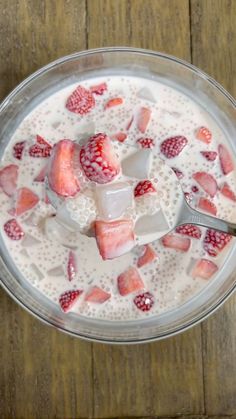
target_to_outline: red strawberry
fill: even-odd
[[[172,169],[175,173],[178,179],[182,179],[184,176],[183,172],[178,169],[179,168],[172,167]]]
[[[106,102],[104,109],[105,107],[105,110],[110,108],[116,106],[123,104],[123,99],[119,97],[118,97],[108,100],[107,104]]]
[[[209,129],[205,127],[201,127],[196,130],[196,138],[202,141],[207,144],[211,143],[212,135]]]
[[[201,151],[201,154],[209,161],[214,161],[216,158],[218,154],[216,153],[218,152],[212,151]]]
[[[176,137],[171,137],[167,139],[162,142],[160,148],[161,152],[165,155],[166,158],[173,158],[179,155],[180,153],[186,145],[187,145],[188,141],[185,136],[174,136]]]
[[[194,193],[198,193],[199,192],[199,188],[197,186],[193,185],[191,188],[192,192]]]
[[[225,145],[220,144],[218,148],[219,157],[220,161],[221,167],[223,174],[227,175],[228,174],[234,170],[234,164],[233,160],[229,151],[226,147]]]
[[[89,138],[85,145],[82,146],[80,154],[80,162],[85,174],[90,180],[100,184],[111,182],[118,174],[120,171],[120,165],[118,160],[112,148],[112,144],[108,136],[102,133],[99,133]]]
[[[206,234],[204,238],[203,245],[205,251],[211,256],[217,256],[219,252],[221,252],[224,248],[230,241],[232,238],[232,236],[226,233],[221,232],[211,229],[207,229]]]
[[[140,275],[138,271],[135,267],[129,267],[129,268],[118,276],[117,281],[118,288],[120,295],[125,296],[133,292],[142,290],[144,288],[144,284]]]
[[[9,219],[4,225],[4,230],[8,237],[12,240],[18,240],[22,239],[25,234],[20,226],[16,220],[17,219]]]
[[[206,192],[212,197],[214,197],[216,194],[218,187],[215,179],[211,174],[204,172],[197,172],[193,174],[193,177],[196,181],[202,188],[205,192]]]
[[[32,145],[29,150],[29,154],[31,157],[40,158],[45,158],[49,157],[51,153],[52,147],[48,142],[41,137],[42,136],[37,135],[36,138],[36,144]]]
[[[49,147],[53,148],[52,147],[44,138],[39,135],[36,135],[36,143],[42,146]]]
[[[176,230],[177,233],[198,239],[200,239],[202,234],[200,228],[194,225],[190,224],[186,224],[177,227]]]
[[[127,135],[126,134],[122,132],[119,132],[117,133],[113,135],[112,134],[112,139],[114,139],[122,143],[124,142],[127,137]]]
[[[153,148],[155,145],[155,143],[153,139],[151,138],[140,138],[136,141],[139,145],[140,143],[141,148]]]
[[[20,160],[22,159],[22,155],[25,147],[26,142],[24,141],[16,143],[13,147],[13,155],[16,159]]]
[[[141,133],[145,133],[146,130],[150,120],[151,116],[151,111],[150,109],[145,107],[141,107],[138,114],[137,125],[138,129]]]
[[[130,130],[132,124],[134,120],[134,116],[132,116],[128,123],[126,127],[126,130],[129,131],[129,128]]]
[[[103,95],[106,90],[107,92],[107,85],[104,81],[103,83],[101,83],[97,85],[95,85],[90,87],[90,91],[94,94],[99,95]]]
[[[53,148],[50,164],[48,176],[48,180],[50,188],[59,195],[65,197],[71,197],[75,195],[80,191],[80,187],[79,182],[75,174],[73,159],[75,154],[76,147],[75,143],[68,139],[65,139],[58,142]]]
[[[48,169],[48,165],[47,165],[43,167],[38,174],[34,179],[35,182],[44,182]]]
[[[134,246],[134,240],[133,225],[132,221],[128,220],[119,220],[111,222],[95,221],[95,234],[99,251],[101,255],[104,260],[108,259],[112,259],[130,251]]]
[[[234,202],[236,202],[236,195],[232,190],[228,184],[228,183],[225,182],[220,189],[220,192],[226,197]]]
[[[187,237],[183,237],[172,234],[168,234],[162,238],[162,244],[166,247],[170,248],[184,252],[186,252],[189,250],[191,242],[189,238]]]
[[[149,311],[152,307],[154,304],[154,296],[149,292],[145,292],[145,293],[137,295],[134,299],[134,303],[138,309],[144,312]]]
[[[16,193],[16,197],[15,202],[14,209],[10,211],[12,215],[17,216],[21,215],[35,206],[36,206],[39,201],[39,199],[37,195],[32,191],[29,188],[23,187],[19,189],[18,189]]]
[[[199,200],[198,204],[198,208],[206,212],[216,216],[217,214],[217,209],[214,203],[206,198],[202,198],[202,196]]]
[[[85,301],[93,303],[103,303],[109,299],[111,298],[111,294],[96,286],[93,286],[86,295],[85,300]]]
[[[73,280],[75,277],[77,272],[77,268],[76,259],[74,252],[70,251],[69,254],[67,266],[67,276],[69,281]]]
[[[15,191],[17,186],[18,172],[18,166],[13,164],[11,164],[7,166],[0,170],[0,186],[5,193],[9,196],[13,195]]]
[[[192,278],[199,277],[203,279],[209,279],[218,269],[217,265],[211,261],[206,259],[201,259],[197,261],[191,273]]]
[[[134,194],[135,198],[142,196],[145,194],[149,193],[153,193],[157,191],[150,180],[143,180],[145,181],[140,181],[136,186],[134,190]]]
[[[137,261],[137,265],[139,268],[150,263],[156,259],[157,257],[157,255],[153,248],[149,245],[146,245],[144,249],[144,253],[139,257]]]
[[[79,85],[72,93],[67,100],[66,104],[66,108],[71,112],[82,115],[89,113],[91,110],[95,105],[95,100],[90,90],[87,89]]]
[[[76,302],[83,291],[81,290],[69,290],[60,295],[59,302],[61,308],[64,312],[68,312],[73,306]]]

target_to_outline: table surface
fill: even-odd
[[[213,315],[201,324],[182,334],[159,342],[136,346],[113,346],[89,343],[72,338],[44,325],[27,313],[1,291],[0,296],[1,341],[0,348],[0,419],[88,418],[149,417],[214,418],[236,418],[236,297],[232,297]],[[232,95],[236,96],[236,0],[47,0],[0,0],[0,100],[24,78],[37,69],[58,57],[87,48],[120,45],[148,48],[169,53],[193,63],[219,81]]]

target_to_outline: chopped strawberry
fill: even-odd
[[[52,146],[44,139],[41,136],[37,135],[36,138],[36,144],[32,145],[29,150],[29,154],[31,157],[40,158],[46,158],[50,156],[51,154]]]
[[[66,108],[71,112],[82,115],[89,113],[95,105],[95,100],[93,96],[91,91],[79,85],[72,93],[67,100],[66,104]]]
[[[107,92],[107,85],[104,81],[103,83],[101,83],[97,85],[95,85],[90,87],[90,91],[94,94],[99,95],[103,95],[106,90]]]
[[[177,233],[198,239],[200,239],[202,234],[200,228],[197,226],[190,224],[186,224],[177,227],[176,230]]]
[[[216,194],[218,188],[217,183],[214,177],[210,174],[206,172],[197,172],[193,174],[193,177],[196,181],[202,188],[202,189],[206,192],[212,197],[214,197]]]
[[[17,216],[21,215],[35,206],[36,206],[39,201],[39,197],[32,191],[29,188],[23,187],[16,191],[16,196],[14,208],[13,210],[10,210],[12,215]]]
[[[138,309],[144,312],[149,311],[152,307],[154,304],[154,296],[149,292],[145,292],[145,293],[137,295],[134,299],[134,303]]]
[[[107,135],[102,133],[99,133],[89,138],[85,145],[82,146],[80,153],[80,162],[85,174],[90,180],[100,184],[111,182],[118,174],[120,171],[120,165],[118,160],[113,150],[111,141]]]
[[[52,147],[44,138],[39,135],[36,135],[36,143],[42,146],[49,147],[53,148]]]
[[[71,281],[75,278],[77,271],[77,267],[75,253],[71,251],[70,250],[69,254],[67,266],[67,276],[69,281]]]
[[[186,252],[188,251],[190,247],[191,241],[188,237],[184,237],[178,236],[174,234],[168,234],[162,238],[162,244],[166,247],[170,248],[184,252]]]
[[[190,204],[193,198],[193,194],[190,192],[184,192],[184,195],[187,202],[188,203]]]
[[[11,164],[7,166],[0,170],[0,186],[2,189],[9,197],[13,195],[15,191],[17,186],[18,172],[18,166],[13,164]]]
[[[126,130],[129,131],[129,128],[130,130],[132,123],[133,125],[134,117],[134,116],[132,116],[128,123],[126,127]]]
[[[53,148],[49,170],[48,176],[48,180],[50,188],[59,195],[65,197],[71,197],[76,195],[80,190],[80,185],[75,173],[73,160],[75,152],[76,147],[75,143],[68,139],[65,139],[58,142]]]
[[[86,295],[85,300],[85,301],[93,303],[103,303],[109,299],[111,298],[111,294],[96,286],[93,286]]]
[[[199,200],[198,204],[198,208],[206,212],[216,216],[217,214],[217,209],[214,203],[208,199],[206,198],[202,198],[202,196]]]
[[[119,220],[111,222],[95,221],[95,234],[99,251],[101,255],[104,260],[108,259],[112,259],[130,251],[134,246],[134,240],[133,225],[132,221],[128,220]]]
[[[45,193],[44,202],[46,202],[44,203],[48,205],[52,203],[51,202],[47,194],[48,193]]]
[[[199,192],[199,188],[195,185],[194,184],[191,188],[192,192],[194,193],[198,193]]]
[[[232,238],[232,236],[226,233],[221,232],[211,229],[207,229],[206,234],[204,238],[203,245],[204,249],[209,255],[214,257],[218,255],[218,253],[222,251],[227,244],[229,243]]]
[[[217,265],[211,261],[206,259],[201,259],[197,261],[191,273],[191,276],[194,278],[199,277],[203,279],[208,279],[212,277],[212,276],[218,269]]]
[[[212,134],[208,128],[205,127],[201,127],[196,130],[196,138],[204,142],[204,143],[208,144],[210,143],[212,138]]]
[[[177,168],[173,167],[172,168],[172,169],[175,173],[178,179],[182,179],[184,176],[183,172]]]
[[[236,195],[232,190],[228,184],[228,183],[225,182],[220,189],[220,192],[226,197],[234,202],[236,202]]]
[[[26,142],[24,141],[23,141],[16,143],[13,147],[13,155],[16,159],[21,160],[22,158],[23,153],[25,146]]]
[[[136,141],[141,147],[142,148],[153,148],[155,145],[155,143],[153,139],[151,138],[140,138]]]
[[[127,134],[126,134],[122,132],[117,132],[119,133],[113,134],[111,138],[116,140],[122,143],[124,142],[127,137]]]
[[[4,225],[4,230],[8,237],[12,240],[18,240],[22,239],[25,234],[20,226],[16,220],[17,219],[9,219]]]
[[[129,268],[118,276],[117,281],[118,288],[120,295],[125,296],[136,291],[140,291],[140,290],[144,289],[144,284],[140,275],[138,271],[135,267],[129,267]]]
[[[73,306],[77,301],[79,297],[82,293],[84,291],[80,290],[69,290],[60,295],[59,302],[61,308],[64,312],[68,312]]]
[[[34,179],[35,182],[44,182],[48,169],[48,165],[45,165],[40,171],[36,177]]]
[[[171,137],[167,139],[162,142],[160,148],[161,152],[165,155],[166,158],[173,158],[179,155],[186,145],[187,145],[188,141],[185,136],[174,136],[176,137]]]
[[[137,265],[139,268],[150,263],[156,259],[157,257],[157,255],[153,248],[149,245],[145,245],[144,249],[144,253],[139,257],[137,261]]]
[[[228,174],[234,170],[234,164],[233,160],[229,151],[226,147],[225,145],[220,144],[218,148],[219,157],[220,161],[221,167],[223,174],[227,175]]]
[[[149,193],[153,193],[157,191],[150,180],[143,180],[145,181],[140,181],[136,186],[134,190],[134,194],[135,198],[137,198],[144,195],[145,194]]]
[[[138,114],[137,125],[138,129],[141,133],[145,133],[146,130],[150,120],[151,116],[151,111],[149,108],[145,107],[141,107]]]
[[[214,161],[216,158],[218,154],[217,152],[213,151],[201,151],[201,154],[209,161]]]
[[[108,101],[105,105],[104,108],[105,110],[119,105],[123,104],[123,99],[119,97],[114,98],[109,100]]]

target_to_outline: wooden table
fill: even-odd
[[[17,306],[2,290],[0,296],[0,322],[1,326],[0,363],[0,419],[88,418],[149,417],[180,417],[188,419],[211,418],[236,418],[236,298],[232,297],[208,320],[181,335],[160,342],[138,346],[109,346],[84,342],[58,332],[44,325]],[[148,48],[169,53],[193,63],[210,74],[236,97],[236,0],[47,0],[0,0],[0,100],[20,81],[38,68],[59,57],[75,51],[103,46],[122,45]]]

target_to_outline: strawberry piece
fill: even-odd
[[[65,107],[71,112],[82,115],[89,113],[95,105],[95,100],[93,96],[91,91],[79,85],[72,93],[68,98]]]
[[[226,233],[221,232],[211,229],[207,229],[204,239],[203,243],[203,247],[206,252],[211,256],[216,257],[224,248],[230,241],[232,238],[232,236]]]
[[[15,202],[14,209],[10,210],[10,213],[15,216],[17,216],[21,215],[35,206],[36,206],[39,201],[39,197],[32,191],[29,188],[23,187],[19,189],[18,189],[16,193],[16,198]]]
[[[75,277],[77,272],[77,268],[76,259],[74,252],[70,251],[69,254],[67,266],[67,276],[69,281],[72,281]]]
[[[11,164],[7,166],[0,170],[0,186],[5,193],[10,197],[13,195],[16,190],[17,185],[18,173],[18,166],[13,164]]]
[[[153,248],[149,245],[145,245],[144,252],[138,259],[137,261],[137,265],[139,268],[148,264],[154,261],[157,257],[157,255]]]
[[[82,146],[80,153],[80,162],[82,167],[85,174],[90,180],[100,184],[102,184],[110,182],[117,176],[120,171],[120,165],[118,160],[113,150],[111,141],[107,135],[103,133],[99,133],[89,138],[89,139],[84,146]]]
[[[161,152],[165,155],[166,158],[173,158],[179,155],[186,145],[187,145],[188,141],[185,136],[174,136],[176,137],[171,137],[167,139],[162,142],[160,148]]]
[[[190,192],[184,192],[184,195],[187,202],[188,203],[190,204],[193,198],[193,194]]]
[[[202,196],[199,200],[198,204],[198,208],[206,212],[216,216],[217,214],[217,209],[214,203],[208,199],[206,198],[202,198]]]
[[[178,236],[174,234],[168,234],[162,238],[162,243],[164,246],[165,247],[171,248],[179,251],[186,252],[188,251],[190,247],[191,241],[189,238],[185,237]]]
[[[214,197],[216,194],[218,188],[217,183],[215,179],[211,174],[204,172],[197,172],[193,174],[193,177],[196,181],[202,188],[205,192],[206,192],[212,197]]]
[[[178,169],[179,168],[173,167],[172,168],[172,169],[175,173],[178,179],[182,179],[184,176],[183,172]]]
[[[236,202],[236,195],[232,190],[228,184],[228,183],[225,182],[222,186],[221,185],[220,191],[223,195],[234,202]]]
[[[197,261],[191,273],[192,278],[199,277],[203,279],[208,279],[212,277],[217,271],[218,269],[217,265],[213,262],[209,260],[205,259],[201,259]]]
[[[40,171],[36,177],[34,179],[35,182],[44,182],[48,169],[48,165],[45,165]]]
[[[104,108],[105,110],[119,105],[123,104],[123,99],[119,97],[115,97],[117,98],[110,99],[105,105]]]
[[[151,111],[150,109],[145,107],[141,107],[139,111],[137,122],[137,126],[138,130],[142,133],[145,133],[146,130],[150,120],[151,116]]]
[[[75,174],[75,172],[73,160],[75,153],[76,148],[75,143],[68,139],[65,139],[58,142],[53,148],[48,176],[48,180],[50,188],[59,195],[65,197],[71,197],[75,195],[80,191],[80,187],[79,182]]]
[[[195,185],[194,184],[191,188],[192,192],[194,193],[198,193],[199,192],[199,188]]]
[[[68,312],[73,306],[77,301],[79,297],[82,293],[84,291],[80,290],[69,290],[60,295],[59,299],[59,303],[61,307],[61,308],[64,312]]]
[[[143,180],[145,181],[140,181],[136,186],[134,190],[134,194],[135,198],[142,196],[148,193],[153,193],[157,191],[150,180]]]
[[[227,175],[228,174],[234,170],[234,163],[232,159],[231,155],[229,151],[226,147],[225,145],[220,144],[218,148],[219,157],[220,161],[221,167],[223,174]]]
[[[108,259],[112,259],[130,251],[134,246],[134,240],[133,225],[132,221],[128,220],[119,220],[111,222],[95,221],[95,234],[99,251],[101,255],[104,260]]]
[[[93,303],[99,303],[101,304],[111,298],[111,294],[96,286],[93,286],[86,295],[85,300],[85,301]]]
[[[29,154],[31,157],[38,158],[46,158],[50,156],[51,154],[52,147],[45,139],[38,135],[36,137],[36,144],[32,145],[29,149]]]
[[[17,219],[9,219],[4,225],[4,230],[8,237],[12,240],[19,240],[23,238],[25,234],[22,229],[21,227],[16,220]]]
[[[204,142],[204,143],[208,144],[210,143],[212,138],[212,134],[208,128],[205,127],[201,127],[196,130],[196,138]]]
[[[107,92],[107,85],[104,81],[103,83],[101,83],[97,85],[95,85],[90,87],[90,91],[94,94],[99,95],[103,95],[106,90]]]
[[[122,132],[119,132],[117,133],[113,135],[112,134],[112,139],[114,139],[122,143],[124,142],[127,137],[127,134],[126,134]]]
[[[145,292],[145,293],[137,295],[134,299],[134,303],[138,309],[144,312],[149,311],[152,307],[154,304],[154,296],[149,292]]]
[[[179,226],[176,228],[176,232],[183,235],[186,235],[193,238],[200,239],[202,234],[200,228],[197,226],[190,224],[187,224]]]
[[[134,116],[132,116],[128,123],[126,127],[126,130],[129,131],[129,128],[130,130],[132,123],[133,125],[134,117]]]
[[[21,160],[22,158],[23,153],[25,146],[26,142],[24,141],[16,143],[13,147],[13,155],[16,159]]]
[[[201,151],[201,154],[209,161],[214,161],[216,158],[218,154],[217,152],[213,151]]]
[[[142,148],[153,148],[155,145],[155,143],[153,139],[151,138],[140,138],[136,141],[141,147]]]
[[[39,135],[36,135],[36,143],[42,146],[48,147],[52,148],[52,147],[44,138]]]
[[[136,291],[140,291],[140,290],[144,289],[144,284],[140,275],[138,271],[135,267],[129,267],[129,268],[118,276],[117,281],[118,288],[120,295],[125,296]]]

